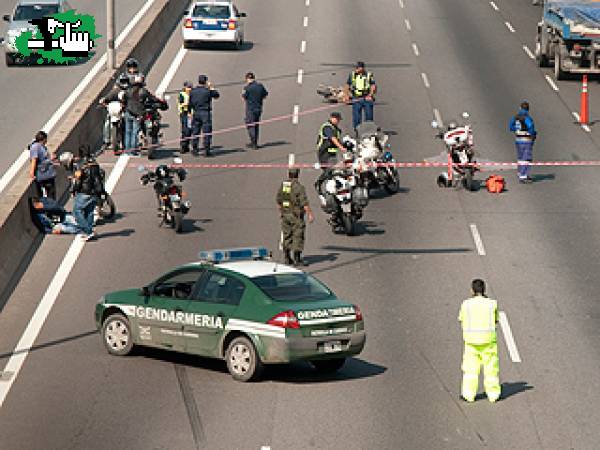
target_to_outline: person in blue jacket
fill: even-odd
[[[529,164],[522,164],[532,161],[533,146],[537,136],[534,122],[529,113],[530,107],[528,101],[523,101],[520,106],[520,110],[511,120],[509,126],[509,130],[515,134],[515,142],[517,154],[518,166],[518,177],[520,183],[530,183],[534,180],[530,177],[531,167]]]

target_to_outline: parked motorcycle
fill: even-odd
[[[352,155],[348,153],[345,157],[345,164],[332,167],[328,171],[325,180],[319,185],[315,186],[319,195],[323,211],[331,216],[328,221],[334,233],[342,229],[348,236],[354,235],[356,222],[362,217],[364,208],[368,205],[369,198],[367,189],[359,184],[358,177],[350,164]]]
[[[463,187],[470,191],[475,190],[478,182],[474,179],[475,174],[479,169],[476,163],[475,156],[472,126],[468,123],[459,124],[451,120],[446,128],[442,128],[435,119],[432,123],[432,128],[438,130],[436,137],[443,140],[446,147],[447,154],[453,163],[452,170],[440,174],[437,179],[438,186],[443,187]],[[465,121],[470,117],[467,112],[463,112],[462,116]]]
[[[182,183],[186,179],[187,171],[182,168],[172,168],[165,165],[160,165],[153,171],[148,171],[141,176],[140,181],[143,186],[153,182],[153,187],[157,197],[158,203],[159,216],[161,219],[159,226],[166,224],[172,227],[179,234],[183,228],[183,216],[188,213],[191,207],[191,202],[188,200],[183,200],[186,194],[183,190],[181,185],[175,183],[174,178],[176,175]],[[176,158],[175,163],[180,164],[182,159]],[[145,172],[145,168],[141,165],[140,170]]]
[[[161,123],[161,115],[159,111],[163,111],[168,110],[167,96],[165,100],[148,98],[144,103],[144,113],[140,119],[139,143],[142,150],[147,152],[148,159],[153,159],[155,154],[156,147],[159,142]]]
[[[357,139],[353,139],[348,136],[344,137],[344,142],[348,149],[350,147],[355,155],[354,165],[359,175],[361,184],[368,189],[384,188],[390,194],[397,193],[400,188],[399,174],[397,168],[394,166],[395,160],[392,154],[389,150],[388,137],[373,121],[364,121],[357,128]]]

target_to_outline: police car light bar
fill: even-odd
[[[202,251],[198,254],[200,260],[215,263],[249,260],[264,259],[269,258],[269,253],[267,249],[263,247],[248,247],[246,248],[240,248],[226,249]]]

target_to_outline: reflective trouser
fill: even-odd
[[[353,99],[352,108],[352,115],[353,127],[355,130],[362,121],[362,112],[364,108],[365,121],[373,121],[373,110],[374,102],[371,100],[367,100],[363,97],[358,97]]]
[[[259,133],[259,126],[258,122],[260,121],[262,112],[261,110],[248,110],[247,108],[245,116],[245,121],[249,136],[251,144],[258,145]]]
[[[190,126],[191,124],[191,119],[186,111],[180,114],[181,134],[180,148],[184,152],[189,151],[190,141],[190,137],[192,134],[192,130]]]
[[[521,142],[515,142],[517,154],[518,163],[527,161],[531,163],[532,159],[533,141],[523,141]],[[524,179],[528,177],[531,171],[531,165],[518,165],[518,175],[520,179]]]
[[[305,226],[304,218],[295,214],[289,213],[284,213],[281,217],[281,223],[283,239],[282,240],[282,246],[284,250],[288,250],[296,252],[302,252],[304,248]]]
[[[489,400],[494,402],[499,398],[501,391],[499,379],[499,363],[497,347],[497,342],[485,344],[473,344],[465,343],[462,366],[463,375],[462,386],[462,396],[468,401],[474,401],[478,388],[480,365],[484,365],[484,387]]]

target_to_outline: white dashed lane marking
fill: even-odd
[[[298,124],[299,116],[299,105],[295,104],[293,108],[292,123],[294,124]]]
[[[534,58],[535,60],[535,55],[533,53],[527,46],[528,45],[523,45],[523,49],[529,58],[533,60]]]
[[[492,7],[495,11],[499,11],[499,9],[495,2],[494,1],[490,1],[491,8]]]
[[[416,43],[412,43],[413,53],[414,51],[415,56],[419,56],[420,52],[419,53],[419,49]]]
[[[429,88],[430,86],[430,84],[426,73],[422,73],[421,75],[423,80],[423,82],[426,88]]]
[[[504,337],[507,345],[510,357],[513,362],[518,363],[522,362],[509,324],[508,319],[504,311],[499,311],[499,321],[502,331]]]
[[[303,19],[303,26],[306,27],[308,26],[308,16],[305,16]]]
[[[558,86],[556,84],[552,78],[548,75],[545,75],[545,79],[546,79],[548,83],[554,91],[558,92],[559,90]]]
[[[306,49],[306,42],[307,41],[303,40],[302,39],[300,47],[300,51],[301,53],[305,53]]]
[[[470,224],[470,228],[472,235],[474,241],[477,249],[478,254],[481,256],[485,256],[486,252],[481,237],[477,228],[475,224]]]
[[[410,30],[412,29],[410,21],[407,19],[405,19],[405,24],[408,31],[412,31]]]
[[[515,29],[514,28],[510,22],[506,21],[505,24],[508,29],[511,33],[515,33]]]
[[[298,69],[297,79],[297,83],[300,84],[302,84],[303,78],[303,69]]]
[[[401,8],[404,8],[404,4],[403,0],[399,0],[399,4]]]

